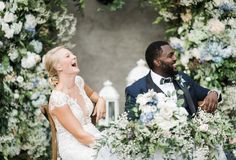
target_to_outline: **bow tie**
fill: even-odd
[[[171,77],[166,77],[168,78],[161,78],[160,83],[161,85],[167,83],[172,83],[172,81],[173,81]]]

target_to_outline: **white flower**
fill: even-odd
[[[27,56],[23,58],[22,58],[21,62],[21,66],[24,68],[30,69],[31,68],[35,66],[40,60],[41,59],[39,55],[36,54],[31,52],[27,52]]]
[[[19,98],[19,94],[17,93],[15,93],[14,96],[15,99],[18,99]]]
[[[30,46],[31,44],[34,48],[34,50],[36,53],[40,53],[42,50],[43,46],[41,42],[37,40],[34,40],[30,42]]]
[[[4,2],[0,1],[0,12],[4,10],[5,9],[5,5]]]
[[[225,2],[225,0],[213,0],[213,2],[214,2],[216,6],[220,6],[221,4]]]
[[[16,49],[12,49],[9,53],[8,55],[9,55],[11,61],[13,62],[17,59],[19,55],[17,50]]]
[[[17,22],[19,23],[13,23],[11,27],[14,31],[15,34],[19,34],[22,28],[22,22]]]
[[[6,13],[5,11],[4,19],[3,17],[4,22],[9,23],[9,22],[13,22],[15,19],[15,15],[12,13],[7,11]]]
[[[3,42],[1,40],[0,43],[0,49],[3,45]]]
[[[26,30],[30,30],[30,31],[35,29],[35,28],[37,24],[35,17],[31,14],[29,14],[25,16],[26,20],[24,27]]]
[[[197,59],[200,59],[200,52],[198,48],[194,48],[190,51],[191,53],[191,55]]]
[[[178,110],[177,109],[177,105],[172,101],[172,102],[170,101],[168,102],[167,102],[160,104],[161,108],[160,109],[160,113],[159,113],[164,119],[169,120],[171,119],[174,113],[174,111]]]
[[[5,33],[5,35],[4,36],[9,39],[13,37],[14,33],[14,30],[10,28],[8,24],[6,23],[2,23],[2,29]]]
[[[211,77],[206,77],[206,81],[211,81]]]
[[[213,19],[215,18],[211,19],[210,19],[208,23],[208,27],[209,31],[213,33],[218,34],[224,31],[225,29],[225,24],[221,22],[217,19]]]
[[[18,76],[16,80],[17,80],[18,83],[22,83],[24,80],[25,79],[21,76]]]
[[[183,65],[186,66],[187,66],[188,62],[189,64],[189,60],[191,57],[192,56],[188,54],[185,54],[181,55],[181,56],[180,60]]]
[[[203,132],[207,132],[208,130],[208,124],[203,124],[199,126],[199,130]]]
[[[201,43],[202,40],[207,38],[208,36],[204,31],[196,29],[197,30],[191,30],[190,32],[187,36],[189,40],[189,41],[194,42],[197,44]]]

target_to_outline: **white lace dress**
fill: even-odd
[[[95,159],[96,151],[93,149],[81,143],[70,133],[62,126],[55,116],[53,116],[53,120],[54,120],[57,131],[57,138],[58,144],[59,154],[62,159],[63,160],[93,160]],[[76,100],[70,97],[66,94],[62,92],[55,90],[53,90],[50,97],[49,104],[49,109],[52,110],[56,107],[61,107],[67,104],[70,108],[74,115],[80,122],[85,131],[89,133],[97,138],[101,138],[101,134],[97,129],[91,122],[91,118],[85,118],[81,109],[79,105]],[[85,102],[89,115],[91,115],[93,110],[93,105],[89,98],[87,96],[84,90],[84,82],[82,78],[78,76],[75,79],[76,84],[79,88],[82,96]]]

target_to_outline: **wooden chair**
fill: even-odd
[[[47,119],[49,121],[51,133],[51,160],[57,160],[58,154],[57,140],[56,133],[56,129],[55,124],[49,112],[49,107],[48,105],[45,105],[41,106],[41,111]],[[94,91],[86,84],[84,85],[84,89],[88,97],[92,97],[90,96],[92,95]],[[92,122],[94,124],[96,124],[96,114],[95,116],[91,116]]]
[[[49,121],[51,133],[51,160],[57,160],[57,145],[56,130],[55,124],[49,112],[49,106],[47,105],[43,105],[45,106],[41,106],[41,111],[47,119]]]

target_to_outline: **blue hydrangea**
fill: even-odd
[[[220,3],[219,9],[225,12],[236,11],[236,6],[232,3],[222,3],[221,5]]]
[[[232,54],[232,49],[221,43],[215,42],[210,42],[206,43],[202,48],[201,51],[201,55],[200,60],[203,61],[207,60],[211,60],[217,63],[222,61],[224,59],[229,58]],[[208,58],[210,57],[211,59]]]
[[[140,121],[143,123],[147,123],[154,119],[154,113],[152,112],[147,112],[149,113],[144,113],[140,115]]]
[[[152,99],[152,100],[147,102],[147,105],[152,106],[156,106],[158,103],[158,99]]]

